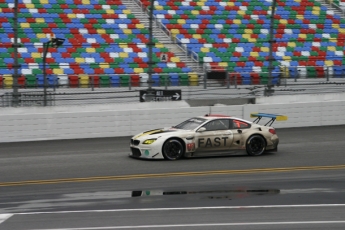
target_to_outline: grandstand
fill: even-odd
[[[149,31],[147,25],[148,15],[137,10],[141,6],[145,13],[149,10],[150,0],[19,0],[18,33],[20,46],[19,50],[20,76],[18,80],[19,87],[30,88],[42,87],[44,83],[43,74],[42,44],[48,41],[52,36],[66,39],[62,47],[49,49],[47,64],[48,85],[52,87],[65,86],[78,88],[99,87],[141,86],[147,81]],[[172,85],[194,85],[204,73],[200,73],[200,67],[207,71],[226,71],[237,78],[237,84],[268,84],[269,68],[269,37],[271,0],[193,0],[189,1],[177,0],[156,0],[153,13],[159,33],[167,34],[165,38],[155,33],[153,53],[153,78],[155,86],[164,85],[167,78]],[[344,56],[345,36],[345,15],[324,3],[313,0],[278,0],[274,23],[273,66],[273,81],[275,85],[281,77],[293,78],[300,77],[310,78],[345,77],[345,60]],[[14,60],[12,44],[14,36],[13,23],[13,15],[14,0],[0,0],[0,56],[0,88],[13,88],[13,66]],[[166,54],[168,58],[167,62],[161,61],[161,54]],[[337,4],[343,6],[343,0]]]

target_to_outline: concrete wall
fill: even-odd
[[[288,116],[288,121],[279,122],[275,122],[273,126],[277,128],[284,127],[294,127],[315,126],[345,124],[345,100],[339,101],[315,101],[300,103],[292,103],[286,99],[289,102],[273,103],[268,103],[265,97],[266,103],[258,104],[234,105],[222,105],[191,107],[185,101],[173,102],[147,102],[138,104],[116,105],[80,106],[70,107],[59,107],[11,108],[2,108],[0,112],[0,142],[9,142],[62,139],[87,138],[124,136],[130,136],[142,131],[149,129],[164,127],[175,125],[190,117],[202,115],[209,113],[225,114],[251,120],[250,113],[255,112],[259,112],[283,114]]]

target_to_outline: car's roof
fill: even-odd
[[[238,120],[251,123],[253,122],[246,120],[240,118],[227,115],[217,114],[207,114],[203,116],[199,116],[197,117],[209,120],[229,118]]]

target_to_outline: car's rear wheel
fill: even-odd
[[[184,152],[184,148],[182,144],[179,140],[175,139],[168,139],[164,144],[162,149],[164,158],[170,160],[177,160],[181,158],[183,156]]]
[[[266,144],[266,143],[263,137],[259,135],[254,135],[250,137],[249,138],[246,143],[246,150],[248,154],[249,155],[254,156],[258,156],[263,154],[265,150]]]

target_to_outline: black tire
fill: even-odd
[[[164,158],[168,160],[177,160],[181,158],[183,156],[184,152],[184,148],[182,144],[179,140],[175,139],[170,139],[166,141],[163,146],[162,151]]]
[[[266,143],[263,137],[259,135],[254,135],[250,137],[249,138],[246,142],[246,150],[248,155],[253,156],[259,156],[263,154],[265,150],[266,146]]]

